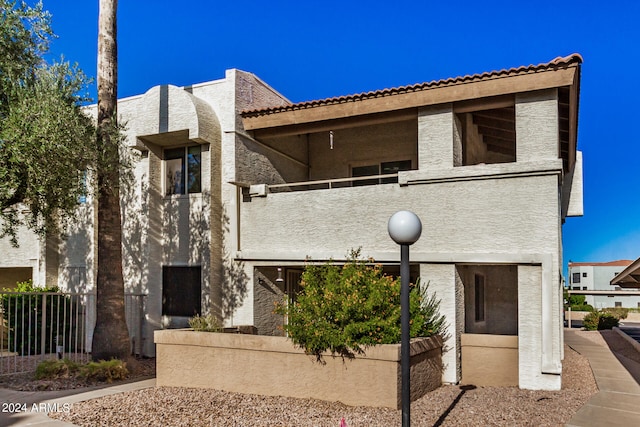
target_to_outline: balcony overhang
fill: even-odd
[[[284,108],[280,111],[266,114],[243,114],[244,129],[248,131],[306,124],[393,112],[433,105],[488,98],[512,94],[574,85],[578,68],[576,64],[570,67],[527,74],[460,83],[421,90],[401,92],[393,92],[370,98],[364,97],[351,99],[346,96],[342,102],[319,103],[310,107],[304,104],[299,108]]]
[[[575,163],[575,153],[577,145],[577,131],[581,56],[576,54],[563,58],[557,58],[549,63],[475,75],[398,88],[301,103],[261,110],[242,112],[244,130],[251,132],[255,139],[266,139],[299,134],[307,134],[344,128],[408,120],[417,117],[418,108],[442,104],[453,104],[454,112],[468,112],[514,106],[515,94],[550,89],[558,89],[559,107],[559,125],[560,157],[564,159],[567,170],[571,170]]]
[[[142,149],[149,143],[163,147],[189,143],[208,144],[220,138],[220,127],[218,119],[211,106],[206,102],[183,89],[172,85],[162,85],[151,88],[139,99],[135,116],[129,120],[128,125],[136,138],[136,147]]]

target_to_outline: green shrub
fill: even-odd
[[[219,319],[211,314],[204,316],[196,315],[188,320],[189,326],[196,331],[213,332],[220,332],[222,329]]]
[[[611,313],[603,312],[600,316],[598,324],[598,330],[612,329],[614,327],[619,327],[619,318],[612,314]]]
[[[359,260],[360,250],[350,252],[347,263],[342,266],[330,262],[323,265],[308,265],[302,275],[301,292],[294,298],[276,308],[276,312],[287,316],[288,322],[284,328],[291,340],[308,354],[315,355],[318,361],[322,360],[322,353],[326,351],[350,358],[356,353],[362,353],[368,345],[399,343],[401,336],[400,279],[382,274],[382,265],[372,265],[373,260]],[[438,313],[439,303],[434,296],[426,297],[427,286],[412,285],[410,296],[410,312],[411,316],[410,337],[426,337],[444,333],[444,317]]]
[[[126,367],[126,363],[118,359],[114,359],[107,361],[91,362],[82,365],[65,358],[62,360],[57,360],[53,359],[40,362],[36,368],[36,379],[42,379],[51,380],[63,378],[81,378],[89,382],[97,381],[110,383],[115,380],[121,380],[126,379],[129,373]]]
[[[595,311],[586,315],[583,320],[583,327],[587,330],[600,330],[611,329],[619,325],[619,319],[614,315],[610,313],[602,311]]]
[[[582,305],[571,305],[571,310],[574,311],[584,311],[591,312],[595,311],[594,307],[588,304],[584,304]]]
[[[628,308],[620,307],[608,307],[610,308],[605,308],[601,310],[604,312],[609,313],[611,314],[620,320],[622,319],[626,319],[628,315],[629,311],[629,309]]]
[[[126,363],[118,359],[112,359],[108,361],[102,360],[95,362],[90,362],[87,364],[80,367],[80,376],[89,381],[98,381],[110,383],[115,380],[121,380],[126,379],[129,373],[126,367]]]
[[[64,358],[66,359],[60,360],[52,359],[43,361],[37,365],[35,375],[36,379],[49,379],[68,378],[75,375],[79,369],[79,365],[71,360]]]
[[[594,307],[586,303],[586,295],[569,295],[565,288],[564,293],[565,306],[570,307],[572,311],[587,311],[591,312],[595,310]]]

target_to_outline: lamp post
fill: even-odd
[[[422,225],[420,220],[417,215],[409,211],[398,211],[390,217],[388,224],[388,231],[390,236],[395,242],[401,246],[401,267],[400,271],[401,277],[401,378],[402,384],[401,388],[402,414],[402,427],[410,427],[410,350],[409,346],[410,342],[410,300],[409,295],[410,291],[409,286],[410,277],[409,258],[409,246],[417,241],[421,235]]]

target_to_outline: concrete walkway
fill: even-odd
[[[74,426],[72,424],[52,419],[47,416],[47,411],[64,411],[75,403],[113,394],[153,387],[155,386],[155,378],[151,379],[98,388],[78,393],[78,390],[71,390],[40,392],[23,392],[5,389],[0,389],[0,402],[15,403],[20,404],[14,413],[0,413],[0,427],[11,426],[26,426],[53,427]]]
[[[571,427],[610,426],[640,426],[640,386],[630,371],[639,376],[640,372],[634,361],[623,360],[628,368],[623,365],[607,346],[601,346],[577,335],[575,330],[565,329],[565,343],[582,355],[588,358],[599,390],[574,416],[566,425]]]

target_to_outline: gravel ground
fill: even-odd
[[[119,394],[74,404],[70,412],[53,414],[52,417],[70,422],[80,426],[253,426],[338,426],[343,417],[349,427],[364,426],[392,426],[401,424],[401,411],[381,408],[351,407],[336,403],[279,397],[271,397],[198,389],[157,387],[138,391]],[[589,364],[583,356],[566,347],[563,371],[563,389],[559,391],[531,391],[510,387],[443,386],[411,404],[411,419],[413,426],[555,426],[564,424],[597,390]]]

